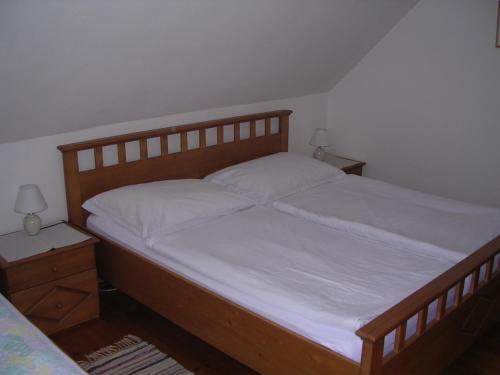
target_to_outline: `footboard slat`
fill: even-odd
[[[486,282],[489,282],[491,280],[493,273],[494,258],[493,257],[489,259],[488,260],[486,264],[486,273],[485,278]]]
[[[446,310],[447,290],[445,293],[439,296],[438,301],[436,317],[437,320],[440,320],[444,317]]]
[[[421,310],[419,311],[417,324],[416,333],[418,336],[422,335],[425,330],[427,326],[428,308],[428,306],[426,306]]]
[[[472,277],[470,287],[470,293],[472,294],[476,292],[478,287],[479,281],[479,277],[480,273],[479,272],[479,268],[476,268],[472,273]]]
[[[462,300],[463,293],[464,289],[464,280],[460,280],[458,284],[456,285],[455,290],[454,305],[455,307],[459,306]]]
[[[402,350],[405,344],[407,321],[405,321],[405,322],[397,327],[396,332],[396,337],[394,345],[394,352],[398,352]]]

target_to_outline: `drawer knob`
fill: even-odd
[[[62,309],[63,308],[63,304],[62,303],[58,303],[56,306],[57,309]]]
[[[53,268],[52,266],[52,272],[54,272],[54,273],[58,271],[58,269],[55,265]]]

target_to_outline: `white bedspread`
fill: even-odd
[[[263,207],[257,207],[206,223],[195,228],[168,236],[150,238],[146,243],[158,254],[175,261],[177,271],[239,304],[265,316],[353,359],[359,361],[360,355],[360,342],[354,331],[455,264],[461,257],[454,253],[409,250],[335,230]],[[348,333],[339,336],[339,331]]]
[[[418,192],[368,178],[351,175],[337,177],[332,181],[274,202],[274,207],[281,211],[310,220],[327,226],[372,238],[391,242],[397,245],[424,247],[434,251],[449,250],[461,253],[465,256],[476,250],[500,234],[500,209],[484,207],[456,201]]]

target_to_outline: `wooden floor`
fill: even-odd
[[[188,369],[199,375],[248,375],[256,373],[205,343],[146,308],[118,292],[102,294],[101,303],[101,318],[78,326],[52,336],[52,340],[58,345],[71,357],[76,360],[84,359],[83,355],[94,351],[118,340],[126,334],[134,334],[154,344],[161,350],[169,354]],[[490,333],[472,347],[442,375],[500,375],[500,325],[497,325]]]

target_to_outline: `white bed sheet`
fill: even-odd
[[[414,246],[435,251],[454,251],[467,256],[500,234],[500,209],[479,206],[419,192],[372,179],[353,175],[344,175],[336,178],[332,181],[274,202],[273,207],[283,212],[310,220],[320,224],[360,235],[393,243],[399,246]]]
[[[361,355],[361,340],[354,334],[357,329],[453,265],[458,259],[447,255],[401,249],[375,241],[332,230],[267,208],[257,207],[209,222],[187,231],[151,239],[148,243],[153,249],[147,247],[145,242],[123,228],[96,216],[91,216],[86,224],[93,230],[114,240],[147,258],[287,328],[359,362]],[[387,337],[386,350],[392,347],[393,337]]]

